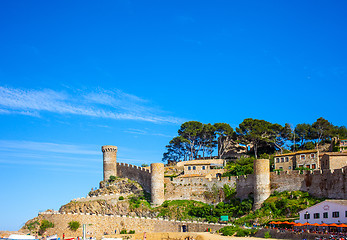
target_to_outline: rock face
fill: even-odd
[[[232,139],[232,137],[226,136],[222,136],[218,138],[218,154],[219,158],[226,159],[231,159],[238,158],[246,154],[247,152],[247,147],[241,145]]]
[[[126,215],[144,217],[154,217],[159,213],[155,213],[147,206],[145,201],[139,201],[139,199],[144,199],[145,192],[143,190],[140,184],[137,183],[126,178],[117,178],[112,182],[102,182],[106,187],[92,191],[88,194],[90,198],[85,198],[72,201],[67,204],[62,206],[59,210],[60,213],[83,213],[96,214],[119,215]]]
[[[116,180],[112,182],[110,182],[102,181],[100,184],[101,188],[94,191],[89,192],[89,194],[87,194],[91,197],[94,196],[98,196],[108,194],[128,194],[143,195],[143,191],[144,191],[141,185],[134,181],[130,180],[126,178],[116,178]]]
[[[143,204],[138,205],[135,209],[134,205],[130,201],[126,200],[111,199],[109,200],[97,200],[93,201],[83,202],[74,201],[62,206],[58,212],[65,213],[86,213],[93,214],[114,215],[125,215],[143,217],[156,217],[158,213],[154,212]]]

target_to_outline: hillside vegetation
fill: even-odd
[[[275,219],[279,220],[290,219],[295,219],[299,217],[299,211],[300,211],[316,204],[324,200],[320,198],[316,198],[310,195],[306,192],[296,191],[292,191],[290,192],[287,191],[279,193],[276,192],[269,197],[262,205],[262,207],[258,210],[249,212],[248,214],[242,217],[235,220],[234,223],[238,225],[246,224],[247,225],[251,225],[255,222],[263,224]]]

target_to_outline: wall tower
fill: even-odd
[[[116,146],[106,145],[104,146],[102,146],[103,158],[103,180],[106,181],[108,180],[110,176],[117,176],[117,169],[116,165],[117,161],[117,148]]]
[[[269,160],[267,159],[255,159],[254,162],[254,202],[253,209],[255,210],[260,208],[262,203],[269,197],[271,193],[270,186],[270,169]]]
[[[164,201],[165,200],[164,193],[164,164],[162,163],[152,163],[151,166],[151,198],[152,204],[153,206],[157,206],[161,205]]]

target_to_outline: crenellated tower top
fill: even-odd
[[[117,147],[116,146],[108,145],[104,145],[104,147],[103,145],[101,149],[102,151],[103,152],[117,152]]]

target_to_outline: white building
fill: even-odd
[[[301,218],[295,222],[305,223],[307,222],[312,224],[315,223],[321,224],[324,223],[329,224],[334,223],[338,224],[343,223],[347,224],[347,200],[327,200],[313,206],[303,210],[299,212]]]

